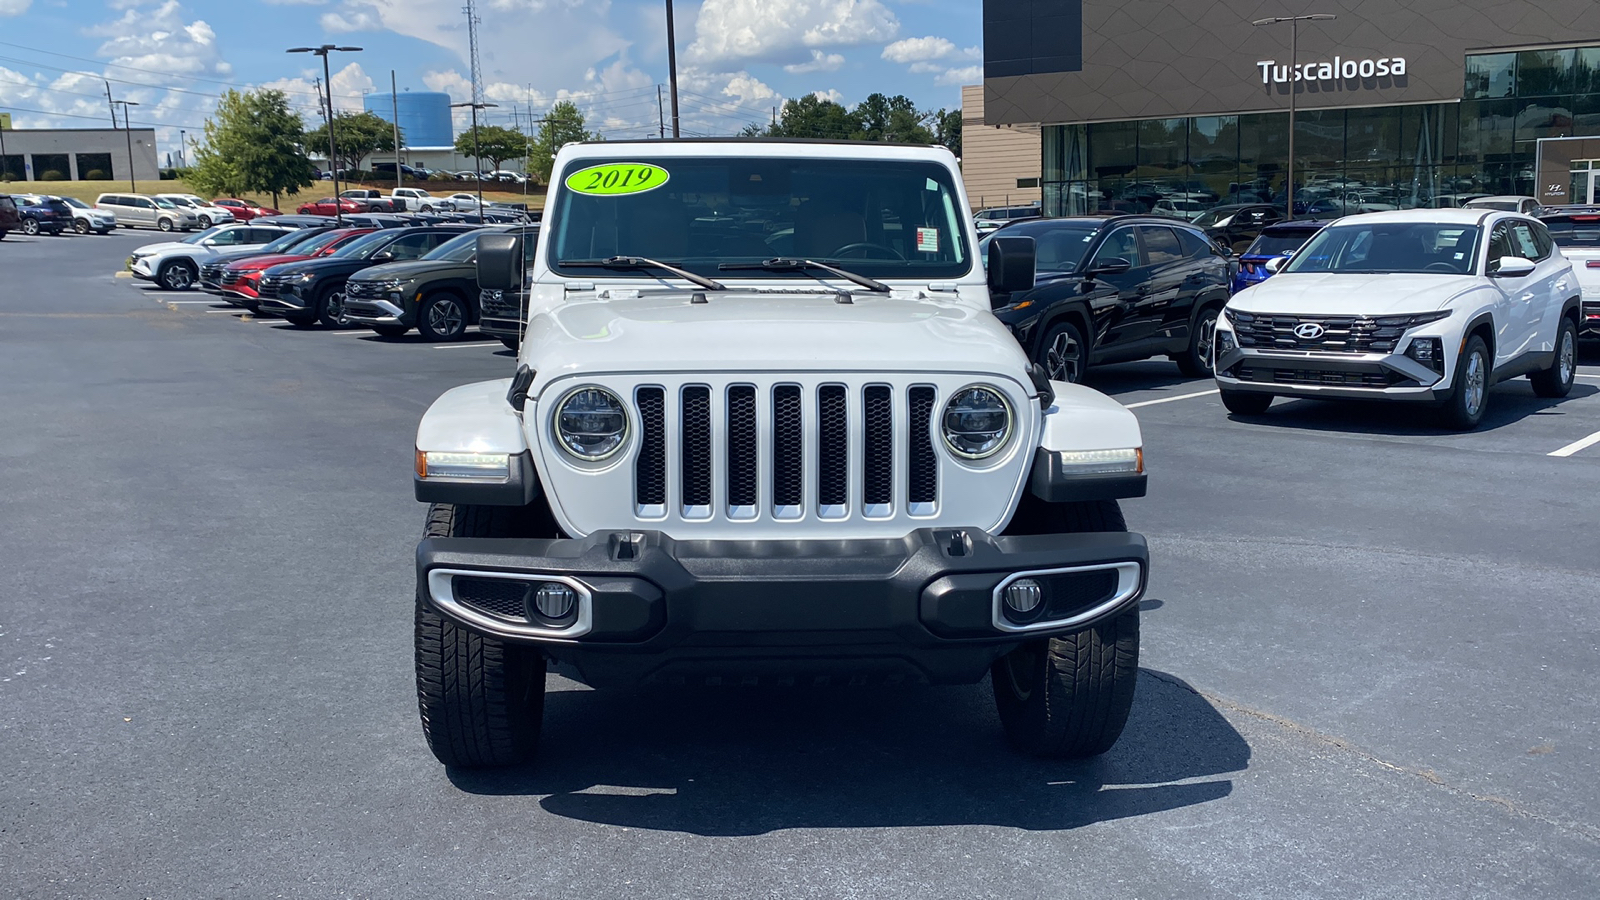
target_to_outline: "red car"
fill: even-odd
[[[225,198],[212,201],[214,205],[226,208],[232,213],[237,221],[245,222],[258,217],[281,215],[279,210],[264,207],[251,201],[233,198]]]
[[[350,198],[340,198],[326,197],[310,203],[302,204],[296,211],[302,215],[312,215],[335,216],[336,211],[349,214],[362,213],[367,211],[364,205]]]
[[[311,259],[329,255],[361,236],[376,230],[371,228],[333,229],[296,247],[297,253],[249,257],[230,264],[224,269],[220,281],[221,294],[229,303],[255,311],[259,305],[259,283],[263,272],[272,266]]]

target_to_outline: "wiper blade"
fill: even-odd
[[[582,260],[564,260],[558,263],[559,267],[623,269],[660,269],[674,274],[708,290],[727,290],[726,286],[719,282],[660,261],[636,256],[614,256],[602,259]]]
[[[821,270],[845,279],[876,292],[888,293],[892,290],[888,285],[871,278],[815,260],[777,257],[757,263],[725,263],[718,266],[721,271],[752,270],[783,271],[788,270]]]

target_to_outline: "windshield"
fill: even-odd
[[[75,198],[65,197],[61,199],[66,203],[73,207],[81,209],[90,209],[91,207],[83,201]]]
[[[162,198],[155,198],[153,201],[158,208],[171,209],[177,208],[176,204],[169,200]]]
[[[1331,226],[1319,232],[1282,270],[1291,273],[1319,272],[1328,273],[1414,273],[1469,274],[1473,271],[1480,231],[1477,226],[1464,224],[1383,222]]]
[[[339,248],[330,255],[343,258],[366,259],[387,244],[394,235],[393,231],[375,231],[353,240],[348,244]]]
[[[158,203],[164,200],[175,205],[192,208],[196,208],[200,205],[188,198],[178,197],[164,197],[158,199]]]
[[[318,237],[321,233],[314,230],[298,230],[287,233],[260,247],[262,254],[279,253],[303,243],[309,246],[312,238]]]
[[[1247,256],[1276,256],[1285,254],[1299,249],[1310,237],[1310,233],[1298,233],[1270,234],[1262,233],[1242,255]]]
[[[466,262],[472,259],[476,252],[478,235],[485,232],[472,231],[462,234],[447,241],[421,257],[426,260],[442,260],[456,262]]]
[[[336,230],[317,233],[316,237],[307,240],[303,243],[294,246],[294,253],[308,256],[315,255],[320,251],[342,240],[350,237],[348,231]]]
[[[827,261],[859,274],[875,277],[956,278],[971,270],[964,213],[947,170],[937,164],[894,160],[840,160],[740,157],[675,158],[647,164],[592,159],[580,160],[557,177],[568,184],[545,219],[554,272],[593,279],[596,268],[563,267],[566,261],[602,259],[619,255],[648,257],[706,276],[718,276],[720,264],[758,262],[777,257]],[[793,271],[741,271],[740,277],[793,279]],[[631,189],[615,181],[640,176],[649,187]]]
[[[1558,218],[1545,220],[1549,233],[1557,245],[1565,248],[1600,249],[1600,215],[1593,216],[1574,216],[1569,219]]]
[[[1238,210],[1214,209],[1203,213],[1194,219],[1194,224],[1201,227],[1225,227],[1231,220]]]
[[[1471,201],[1466,205],[1470,208],[1479,209],[1488,209],[1508,211],[1518,211],[1520,204],[1518,200],[1477,200]]]
[[[214,237],[225,229],[221,226],[215,226],[182,239],[181,242],[188,244],[197,244],[208,238]]]
[[[1099,226],[1080,222],[1062,222],[1058,224],[1045,221],[1010,226],[983,238],[978,245],[979,259],[985,263],[989,245],[995,237],[1031,237],[1035,240],[1036,272],[1071,272],[1076,270],[1089,246],[1099,232]]]

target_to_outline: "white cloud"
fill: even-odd
[[[329,0],[263,0],[269,5],[325,5]]]
[[[868,44],[892,39],[900,29],[899,19],[879,0],[704,0],[695,23],[696,38],[685,55],[693,62],[710,63],[744,60],[803,63],[808,49]]]
[[[0,16],[20,16],[28,10],[31,4],[31,0],[0,0]]]
[[[822,100],[829,101],[840,104],[844,104],[844,95],[836,89],[829,89],[825,91],[815,91],[810,95]]]
[[[334,33],[344,33],[381,30],[383,26],[380,18],[371,12],[359,9],[346,12],[331,12],[323,14],[318,21],[324,30]]]
[[[900,64],[922,61],[945,59],[955,54],[957,50],[956,45],[946,38],[934,36],[909,38],[894,42],[886,46],[882,52],[881,58]]]
[[[935,83],[941,85],[963,85],[981,83],[983,75],[982,65],[974,65],[966,67],[949,69],[935,79]]]
[[[811,54],[812,59],[808,62],[786,65],[783,70],[791,74],[802,74],[814,72],[827,72],[836,71],[844,65],[845,59],[843,55],[835,53],[825,54],[822,50],[812,49]]]

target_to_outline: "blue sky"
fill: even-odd
[[[329,42],[363,47],[363,52],[335,56],[333,85],[336,106],[359,109],[364,91],[388,91],[392,68],[402,89],[447,91],[459,100],[470,97],[464,0],[0,0],[0,112],[11,112],[15,127],[102,127],[110,124],[105,82],[117,98],[135,100],[134,125],[155,125],[162,148],[175,147],[179,129],[199,131],[220,94],[231,86],[283,88],[310,123],[316,119],[313,79],[322,73],[316,57],[284,54],[286,47]],[[924,108],[959,107],[959,85],[980,81],[981,4],[974,0],[675,0],[682,118],[689,134],[731,134],[750,121],[765,120],[784,98],[819,93],[850,104],[873,92],[904,93]],[[667,78],[664,0],[477,0],[484,93],[501,108],[485,111],[500,124],[564,98],[575,100],[589,115],[590,127],[614,138],[653,135],[657,123],[656,87]]]

